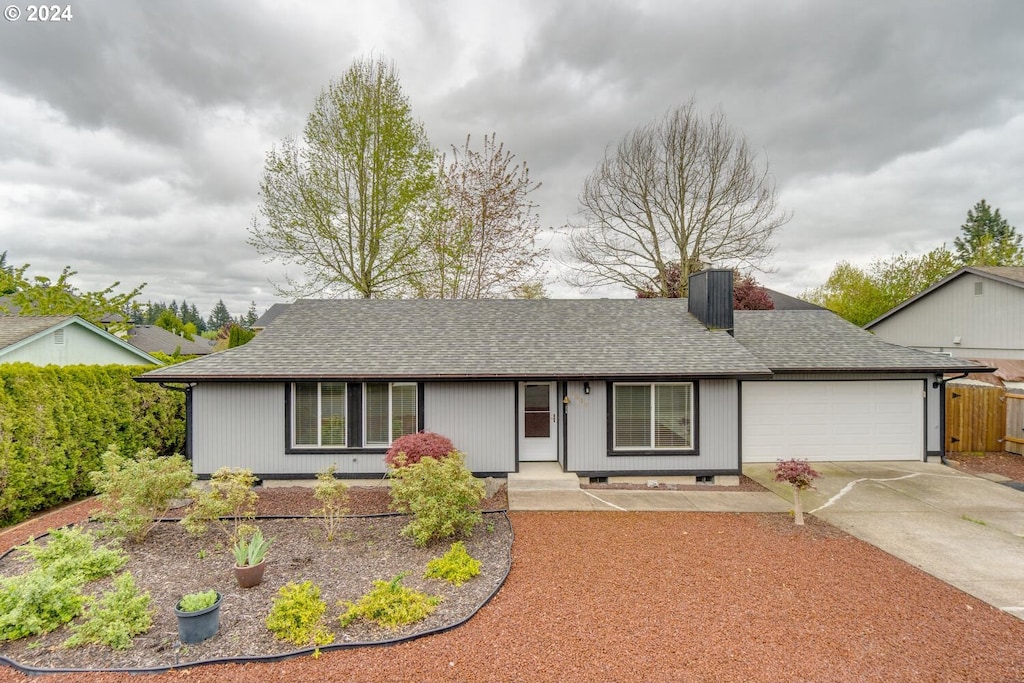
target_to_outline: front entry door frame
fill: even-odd
[[[558,445],[560,404],[557,399],[557,381],[528,381],[519,383],[518,417],[519,460],[526,462],[558,462]]]

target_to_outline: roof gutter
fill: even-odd
[[[941,443],[940,458],[941,463],[946,466],[950,466],[946,458],[946,432],[945,434],[946,415],[945,385],[951,381],[967,377],[971,373],[967,372],[961,374],[932,382],[932,388],[942,388],[942,394],[940,398],[940,439]]]

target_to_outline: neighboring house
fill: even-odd
[[[253,323],[252,330],[258,334],[262,331],[282,313],[287,309],[288,304],[282,303],[275,303],[262,315]]]
[[[129,365],[162,365],[158,360],[124,341],[77,316],[35,316],[1,315],[0,320],[0,363],[26,362],[38,365],[116,364]]]
[[[946,353],[959,358],[984,359],[1024,359],[1024,267],[964,267],[867,324],[865,328],[885,341],[924,350]]]
[[[922,460],[943,444],[940,400],[942,373],[985,369],[971,362],[888,344],[824,310],[732,311],[732,272],[706,270],[690,279],[690,299],[568,300],[301,300],[284,308],[275,322],[245,346],[143,374],[139,381],[183,383],[191,387],[189,432],[194,471],[204,476],[223,466],[247,467],[263,477],[309,476],[331,463],[348,476],[381,476],[385,449],[397,437],[420,429],[444,434],[467,456],[467,464],[477,475],[514,473],[523,461],[557,461],[565,469],[586,477],[737,474],[742,463],[796,457],[814,460]]]
[[[826,310],[817,305],[799,298],[771,289],[766,289],[769,298],[772,302],[775,310]]]
[[[206,355],[213,352],[216,342],[197,335],[194,336],[194,340],[189,340],[165,329],[155,325],[138,325],[128,330],[128,343],[148,353],[159,352],[174,356],[176,350],[179,355]]]

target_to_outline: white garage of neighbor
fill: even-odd
[[[925,455],[924,434],[925,387],[921,380],[851,381],[749,381],[742,383],[742,462],[774,462],[779,459],[799,458],[811,461],[921,460]]]

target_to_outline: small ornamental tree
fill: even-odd
[[[780,459],[772,471],[775,481],[790,483],[794,490],[794,512],[795,524],[804,525],[800,495],[803,490],[813,488],[812,480],[821,476],[818,472],[813,469],[806,460],[791,459],[785,461]]]
[[[456,450],[450,439],[436,433],[420,431],[416,433],[403,436],[395,440],[385,455],[385,463],[392,468],[417,464],[423,457],[430,457],[440,461]],[[399,464],[397,460],[400,454],[405,456]]]

